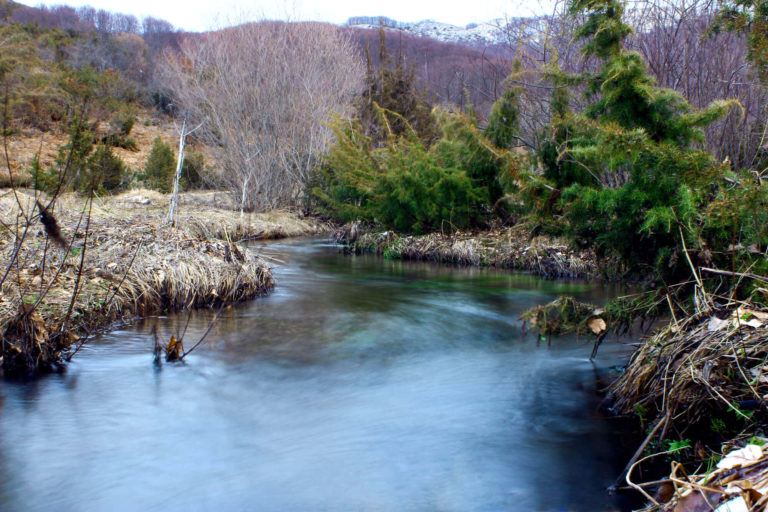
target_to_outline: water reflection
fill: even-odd
[[[578,283],[560,283],[485,269],[469,269],[339,256],[336,248],[320,242],[298,241],[270,244],[262,250],[289,263],[276,269],[278,289],[262,300],[225,311],[209,339],[184,365],[152,366],[153,325],[166,337],[182,331],[189,320],[186,338],[188,347],[205,331],[213,311],[148,320],[133,327],[106,335],[84,348],[67,373],[30,383],[4,383],[0,391],[0,510],[386,510],[613,510],[618,506],[603,493],[627,459],[621,452],[621,431],[615,423],[596,413],[595,377],[622,360],[627,348],[616,344],[604,344],[597,369],[587,360],[591,347],[572,339],[556,339],[550,348],[538,345],[534,336],[524,336],[515,320],[523,309],[567,292],[597,302],[614,291]]]

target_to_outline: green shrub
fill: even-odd
[[[40,165],[39,154],[35,154],[27,170],[32,178],[32,186],[37,190],[43,191],[51,195],[55,190],[58,183],[58,173],[53,172],[53,168],[45,169]]]
[[[488,125],[485,130],[485,135],[496,147],[508,149],[512,146],[515,141],[515,136],[519,135],[519,98],[521,91],[519,87],[509,87],[493,105],[491,109]]]
[[[122,142],[119,146],[119,147],[132,151],[137,151],[138,147],[136,142],[133,138],[129,137],[126,137]]]
[[[154,141],[153,146],[145,166],[146,183],[147,187],[165,193],[171,192],[173,184],[173,178],[175,171],[177,162],[173,151],[170,146],[162,141],[160,137],[156,137]]]
[[[125,184],[124,182],[126,171],[123,161],[113,152],[112,148],[104,144],[100,144],[88,159],[85,172],[81,174],[78,188],[81,193],[85,194],[89,194],[91,190],[102,192],[113,193],[124,188]]]
[[[489,217],[494,202],[501,194],[499,174],[514,172],[514,160],[509,153],[492,147],[468,117],[458,114],[436,113],[436,121],[442,130],[442,137],[429,150],[413,130],[400,137],[390,137],[386,148],[377,148],[372,138],[364,135],[359,124],[337,120],[333,125],[337,142],[330,150],[320,173],[319,183],[310,191],[322,211],[342,221],[363,220],[408,233],[422,233],[435,230],[452,231],[482,224]],[[380,109],[381,115],[398,116]]]
[[[585,41],[582,50],[585,56],[603,60],[597,71],[575,76],[556,71],[551,73],[555,85],[583,85],[590,105],[580,114],[569,112],[567,95],[556,90],[552,103],[553,117],[545,140],[537,154],[544,168],[543,177],[537,177],[537,192],[548,198],[533,199],[540,215],[553,217],[562,212],[563,229],[579,244],[590,247],[607,256],[617,256],[633,270],[654,275],[662,280],[680,279],[691,274],[682,247],[695,253],[702,249],[701,212],[721,182],[722,170],[708,153],[694,148],[693,144],[703,139],[703,127],[727,113],[736,102],[715,102],[703,110],[694,110],[679,93],[656,86],[641,56],[624,48],[624,40],[632,30],[623,22],[624,3],[619,0],[570,0],[570,12],[584,16],[584,22],[576,28],[576,38]]]
[[[205,161],[202,154],[193,152],[185,153],[180,182],[180,188],[183,190],[191,190],[203,188],[204,183],[204,177]]]
[[[733,269],[739,272],[747,272],[763,276],[768,275],[768,260],[765,256],[768,245],[768,187],[756,180],[753,174],[745,172],[741,175],[731,175],[737,186],[721,186],[703,214],[701,234],[703,249],[712,260],[711,267]],[[758,281],[733,278],[731,284],[743,287],[742,297],[749,296],[752,292],[766,286]],[[767,296],[763,295],[759,298],[764,302]]]
[[[134,139],[129,136],[135,123],[136,119],[133,114],[125,112],[120,112],[113,117],[110,123],[109,133],[102,138],[100,142],[113,147],[117,147],[134,151],[138,148]]]
[[[655,269],[657,275],[668,278],[689,273],[688,265],[681,253],[681,232],[691,248],[698,242],[699,213],[707,198],[700,192],[716,183],[720,171],[707,152],[681,149],[669,144],[656,144],[646,138],[638,140],[625,140],[619,145],[600,144],[614,173],[619,169],[627,171],[628,181],[621,186],[600,188],[576,184],[564,189],[562,199],[568,224],[567,229],[577,243],[595,248],[599,254],[620,257],[636,270],[647,271]]]
[[[54,164],[45,169],[40,166],[39,155],[35,155],[28,170],[32,178],[33,185],[37,190],[41,190],[51,195],[59,189],[64,190],[73,186],[78,186],[87,172],[88,157],[93,149],[94,138],[87,124],[77,113],[69,122],[69,138],[66,144],[60,146]]]
[[[412,131],[428,146],[439,137],[439,129],[431,113],[433,108],[425,89],[418,89],[414,67],[406,63],[402,51],[395,57],[387,51],[384,29],[379,30],[379,68],[375,70],[369,49],[366,47],[367,68],[365,78],[364,93],[358,104],[357,115],[363,133],[371,138],[375,147],[385,147],[390,136],[400,137]],[[381,117],[380,108],[397,114],[386,121]]]

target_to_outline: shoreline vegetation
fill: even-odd
[[[26,226],[21,221],[20,206],[29,214],[45,199],[32,191],[7,189],[0,192],[0,217],[3,227],[0,237],[0,249],[7,274],[3,282],[0,299],[0,328],[3,332],[0,359],[5,375],[24,375],[52,370],[70,358],[91,335],[119,321],[159,314],[172,310],[230,305],[257,297],[269,291],[274,285],[269,262],[241,242],[316,234],[329,229],[324,223],[289,212],[241,215],[235,211],[214,206],[223,202],[224,194],[195,192],[181,195],[181,211],[175,228],[164,223],[169,197],[154,191],[136,190],[102,200],[95,199],[91,208],[86,200],[74,194],[60,196],[51,217],[55,219],[60,243],[55,242],[44,217]]]
[[[532,237],[530,232],[522,223],[512,227],[501,227],[478,231],[441,233],[431,233],[423,235],[401,235],[391,231],[367,230],[354,222],[336,230],[332,236],[337,243],[346,244],[346,251],[357,254],[372,253],[386,258],[477,266],[487,266],[526,272],[550,279],[598,278],[601,274],[593,251],[574,249],[567,240],[545,236]]]

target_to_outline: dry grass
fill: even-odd
[[[760,406],[768,395],[768,314],[745,306],[734,306],[713,312],[691,316],[671,323],[644,343],[633,355],[622,375],[610,388],[615,410],[620,413],[634,413],[645,410],[649,420],[669,416],[670,420],[667,430],[671,429],[681,436],[690,428],[697,426],[708,427],[714,414],[730,414],[735,419],[747,420],[751,413],[741,411],[744,404]]]
[[[721,442],[749,437],[766,425],[766,405],[768,401],[768,313],[749,304],[709,295],[696,314],[684,317],[680,315],[640,346],[632,356],[624,372],[609,389],[614,411],[620,414],[637,414],[652,428],[642,446],[654,446],[657,453],[639,461],[634,460],[630,471],[646,459],[667,453],[661,450],[663,440],[695,439],[697,444],[675,457],[706,463],[706,459],[718,456]],[[681,465],[674,463],[671,477],[664,485],[674,484],[674,498],[667,507],[662,500],[657,500],[651,509],[676,510],[714,510],[717,504],[724,502],[727,493],[702,491],[702,476],[687,477]],[[709,474],[710,483],[722,478],[719,484],[707,484],[707,488],[722,486],[735,479],[736,471]],[[767,501],[761,497],[753,496],[747,507],[738,510],[764,510]],[[768,460],[763,460],[760,470],[760,479],[765,479]],[[628,474],[627,482],[640,491],[640,486],[632,483]],[[655,501],[650,495],[646,495],[650,502]],[[749,508],[759,501],[760,506]]]
[[[529,231],[521,226],[474,233],[460,232],[449,234],[436,233],[419,236],[400,236],[391,232],[366,232],[350,238],[352,227],[348,226],[336,233],[336,241],[351,242],[352,249],[358,252],[371,252],[391,258],[429,261],[468,265],[492,266],[526,271],[552,278],[594,277],[599,272],[592,252],[575,250],[563,241],[542,236],[531,239]]]
[[[16,264],[12,265],[0,291],[0,332],[4,333],[2,347],[3,367],[10,372],[33,369],[47,369],[59,362],[78,337],[126,317],[156,314],[165,310],[209,306],[249,299],[267,291],[273,284],[270,270],[262,259],[232,239],[270,237],[316,233],[322,225],[286,212],[240,217],[239,213],[198,205],[193,194],[185,196],[177,229],[164,224],[168,198],[155,192],[135,191],[112,198],[94,200],[89,222],[84,200],[76,195],[65,195],[57,202],[54,212],[68,246],[62,247],[50,242],[43,226],[35,220],[25,237],[17,199],[9,189],[0,194],[0,250],[3,272],[8,268],[18,240],[24,238]],[[32,192],[19,192],[18,196],[25,212],[35,212],[35,202]]]
[[[232,209],[233,203],[230,193],[215,191],[200,191],[181,194],[177,222],[180,226],[199,237],[226,239],[235,241],[271,239],[312,235],[329,231],[331,226],[313,217],[302,217],[295,212],[287,211],[276,211],[264,213],[251,213],[247,212],[242,215]],[[140,215],[153,218],[160,223],[168,211],[169,196],[150,190],[140,189],[130,191],[102,201],[97,201],[100,210],[106,214],[119,216],[130,215]],[[66,204],[72,195],[64,199]]]
[[[670,500],[660,500],[658,495],[654,497],[648,495],[650,503],[646,511],[660,510],[667,511],[734,511],[738,510],[754,512],[763,511],[768,507],[768,452],[764,449],[766,445],[749,444],[743,447],[737,446],[727,447],[725,456],[712,471],[691,475],[687,474],[681,464],[673,462],[670,477],[662,483],[668,489],[667,494],[671,494]],[[757,442],[765,443],[766,439],[761,439]]]
[[[26,130],[8,137],[8,146],[11,168],[22,177],[27,176],[26,171],[35,155],[39,153],[39,159],[42,169],[54,165],[60,147],[66,144],[69,138],[63,125],[59,131],[52,131],[46,132],[35,130]],[[145,112],[138,118],[129,136],[136,142],[137,150],[130,150],[119,148],[113,148],[115,153],[121,158],[128,167],[135,170],[144,168],[155,138],[159,137],[174,148],[178,141],[173,125],[165,121],[159,124],[154,123],[151,114]],[[97,128],[96,135],[100,137],[110,132],[109,122],[101,122]],[[3,157],[3,173],[7,176],[6,162]],[[16,184],[23,186],[24,182]]]

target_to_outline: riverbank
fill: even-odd
[[[216,193],[194,193],[182,195],[177,225],[173,228],[164,221],[169,198],[155,192],[133,191],[114,197],[93,200],[92,207],[75,194],[59,198],[52,212],[44,209],[45,199],[37,202],[33,192],[5,190],[0,197],[0,220],[3,224],[0,240],[3,278],[0,299],[1,365],[4,372],[12,375],[50,371],[63,363],[88,335],[117,321],[183,309],[230,304],[254,298],[268,291],[274,284],[268,262],[239,241],[316,234],[327,228],[323,223],[288,212],[243,215],[223,207],[227,203]]]
[[[334,238],[337,242],[347,244],[350,251],[357,253],[372,253],[392,259],[427,261],[463,265],[488,266],[528,272],[547,278],[595,278],[600,272],[595,254],[591,251],[576,249],[564,240],[541,235],[533,237],[527,227],[521,224],[511,227],[501,227],[484,231],[466,232],[460,231],[448,234],[434,233],[423,235],[399,235],[390,231],[365,230],[356,224],[345,226],[335,232]]]
[[[748,449],[749,444],[763,445],[768,421],[768,364],[768,312],[752,304],[700,293],[701,301],[697,312],[684,316],[679,315],[639,346],[621,375],[610,387],[609,396],[615,414],[636,415],[646,427],[647,438],[622,477],[627,483],[639,490],[644,478],[639,470],[657,457],[667,457],[673,461],[671,474],[648,488],[649,510],[705,510],[713,510],[718,506],[732,500],[744,503],[745,507],[726,510],[763,510],[768,501],[768,456],[757,446]],[[750,458],[734,461],[733,453],[737,450],[746,450]]]

